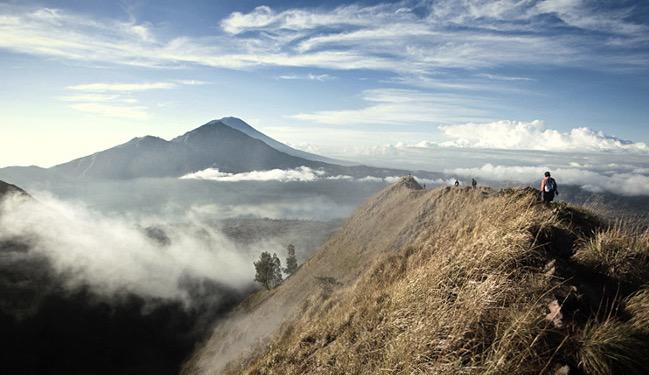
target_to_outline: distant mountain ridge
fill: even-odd
[[[133,139],[126,143],[97,153],[55,166],[51,168],[56,173],[79,178],[127,179],[142,177],[179,177],[185,174],[209,168],[215,168],[228,172],[237,172],[278,168],[295,168],[303,165],[321,167],[317,162],[310,161],[282,153],[259,140],[251,137],[218,121],[212,121],[169,141],[158,137],[148,136]]]
[[[292,169],[304,166],[314,169],[323,170],[332,175],[349,175],[357,177],[374,176],[382,177],[407,174],[402,170],[376,168],[357,165],[341,161],[344,165],[336,164],[336,160],[296,150],[273,139],[258,131],[240,119],[233,117],[226,117],[219,120],[214,120],[168,141],[159,137],[151,136],[137,137],[123,144],[49,168],[27,167],[10,167],[0,169],[0,177],[12,177],[19,181],[38,179],[129,179],[145,177],[180,177],[186,174],[210,168],[214,168],[224,172],[236,173],[258,170],[283,169]]]

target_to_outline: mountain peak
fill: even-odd
[[[148,135],[141,137],[136,137],[127,142],[128,143],[123,144],[123,146],[130,145],[128,146],[135,145],[136,147],[145,146],[149,146],[161,144],[165,144],[168,142],[167,141],[159,137]]]
[[[198,130],[203,128],[207,128],[220,127],[225,126],[242,132],[249,135],[250,132],[258,132],[254,128],[247,123],[241,119],[236,117],[231,116],[227,116],[219,119],[214,119],[199,127],[194,130]]]
[[[398,182],[397,186],[404,186],[410,189],[415,190],[422,190],[423,188],[416,180],[415,178],[410,175],[408,176],[401,177],[400,181]]]
[[[165,140],[159,137],[148,135],[140,137],[135,137],[128,142],[154,142],[163,141]]]
[[[251,126],[241,119],[236,117],[228,116],[230,117],[224,117],[218,120],[222,123],[226,124],[226,125],[234,128],[241,127],[250,127],[251,129]]]

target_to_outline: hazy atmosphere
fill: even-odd
[[[649,234],[649,3],[643,1],[533,0],[299,1],[31,1],[0,0],[0,326],[0,372],[10,374],[217,374],[465,373],[642,374],[647,356],[629,347],[647,347],[649,325],[637,306],[648,306]],[[597,345],[599,337],[637,341]],[[411,288],[414,284],[431,291],[425,296]]]

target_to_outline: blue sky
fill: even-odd
[[[555,151],[649,152],[649,3],[642,1],[586,1],[574,0],[512,1],[436,1],[364,2],[320,1],[287,2],[275,1],[196,1],[190,2],[152,1],[12,1],[0,3],[0,136],[0,166],[36,164],[48,167],[149,133],[170,138],[217,117],[238,116],[275,138],[304,149],[340,156],[369,153],[387,147],[447,147],[513,149],[551,149]]]

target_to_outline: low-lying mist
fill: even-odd
[[[9,178],[5,177],[5,181],[10,181],[31,193],[46,191],[65,201],[81,201],[93,209],[104,213],[126,215],[134,214],[140,216],[147,214],[161,217],[179,223],[191,206],[198,209],[209,206],[213,208],[211,213],[212,217],[221,219],[241,216],[279,218],[284,219],[327,220],[348,217],[358,204],[386,186],[387,181],[373,181],[321,180],[310,182],[250,181],[224,182],[170,178],[141,178],[130,180],[73,180],[59,179],[52,181],[36,180],[24,177]]]
[[[65,276],[66,283],[71,287],[86,285],[99,294],[112,295],[128,291],[145,297],[182,300],[189,303],[189,296],[181,281],[186,278],[207,279],[238,289],[245,287],[252,278],[250,250],[239,247],[212,226],[201,221],[200,217],[189,212],[185,217],[175,221],[182,221],[185,225],[168,225],[168,220],[153,216],[137,219],[133,216],[110,217],[89,209],[80,204],[73,204],[59,200],[47,195],[39,194],[38,200],[24,199],[14,196],[4,200],[0,210],[0,241],[16,238],[27,240],[33,253],[49,260],[55,272]]]
[[[35,199],[19,195],[9,195],[0,202],[0,331],[4,333],[0,343],[0,372],[30,374],[64,373],[69,374],[100,373],[174,374],[196,345],[207,335],[215,322],[253,290],[253,261],[261,251],[276,251],[282,258],[288,241],[295,242],[304,258],[315,245],[314,237],[323,240],[332,227],[316,222],[305,223],[265,220],[261,231],[256,220],[219,222],[219,206],[190,206],[182,213],[144,214],[135,210],[125,213],[103,213],[82,203],[61,200],[47,193],[35,193]],[[293,230],[276,230],[283,226]]]

